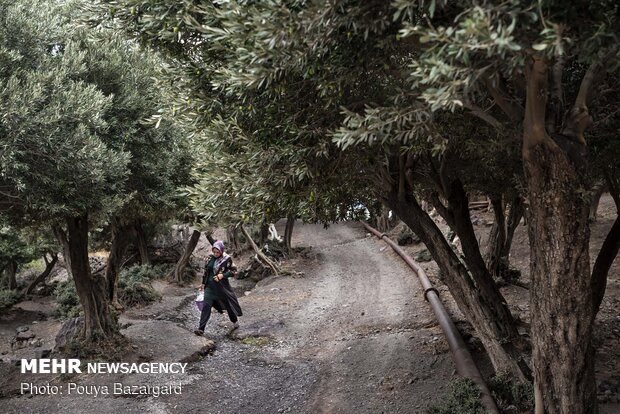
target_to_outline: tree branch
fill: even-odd
[[[437,192],[433,192],[430,197],[431,204],[432,204],[439,214],[446,222],[451,229],[455,229],[455,220],[453,212],[442,203],[439,197]]]
[[[585,145],[584,131],[592,124],[592,119],[589,113],[588,106],[590,104],[596,88],[606,73],[606,68],[609,60],[617,53],[619,45],[617,44],[612,47],[598,59],[593,62],[588,69],[581,82],[578,94],[562,129],[562,135],[574,138],[580,144]]]
[[[604,170],[605,179],[610,193],[615,203],[618,214],[620,214],[620,184],[614,174],[606,168]]]
[[[469,109],[471,114],[483,120],[496,129],[503,130],[504,128],[501,122],[481,108],[472,103],[468,102],[464,102],[463,106],[468,109]]]
[[[398,194],[399,200],[405,200],[406,193],[406,189],[405,166],[405,154],[400,154],[398,158],[399,178],[399,183]]]
[[[256,254],[257,258],[271,268],[275,275],[279,274],[280,270],[279,266],[262,252],[258,247],[251,237],[251,236],[241,223],[240,228],[246,239]]]
[[[552,80],[550,110],[551,114],[547,118],[546,128],[550,132],[556,132],[558,127],[561,127],[564,110],[563,83],[563,72],[565,61],[564,56],[562,55],[557,58],[554,64],[551,73]]]
[[[523,109],[519,106],[514,104],[508,100],[505,95],[503,89],[499,83],[500,82],[495,83],[494,81],[489,78],[485,78],[485,84],[492,98],[512,122],[519,122],[523,117]]]
[[[429,165],[430,171],[430,176],[436,186],[439,193],[442,197],[446,198],[446,192],[441,179],[439,172],[434,165],[432,157],[427,153],[426,154]]]
[[[593,302],[594,316],[598,312],[605,293],[608,273],[617,255],[620,248],[620,214],[616,219],[604,241],[595,262],[592,272]]]
[[[588,69],[582,80],[577,97],[574,104],[574,107],[585,108],[590,104],[594,90],[605,73],[608,62],[618,51],[619,45],[617,44],[612,47],[598,59],[593,62]]]
[[[523,147],[526,155],[529,149],[541,144],[551,144],[553,141],[546,132],[545,123],[548,86],[548,81],[547,77],[548,71],[548,64],[541,58],[536,57],[531,64],[526,65],[526,103],[524,119]]]

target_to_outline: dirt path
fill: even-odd
[[[419,413],[438,397],[436,391],[445,386],[453,371],[451,359],[426,304],[420,298],[420,288],[412,273],[377,241],[366,237],[358,225],[334,225],[326,230],[319,226],[299,226],[293,241],[296,246],[313,246],[311,256],[297,263],[294,269],[303,271],[303,276],[270,278],[262,282],[248,295],[241,300],[246,315],[242,320],[243,326],[235,335],[239,338],[251,333],[269,336],[273,340],[266,346],[245,345],[226,340],[225,317],[220,317],[207,330],[207,335],[217,340],[220,346],[215,354],[196,366],[205,376],[203,380],[189,386],[184,401],[176,402],[179,412],[190,411],[196,406],[213,413],[237,412],[242,413],[298,412],[317,413]]]
[[[324,232],[317,226],[305,226],[297,231],[300,244],[307,243],[318,234],[323,234],[320,247],[316,247],[323,260],[313,270],[317,279],[312,294],[291,321],[291,329],[304,333],[298,347],[291,350],[292,355],[312,354],[318,367],[318,382],[306,406],[309,412],[339,413],[344,412],[420,412],[433,398],[434,391],[443,387],[450,378],[452,365],[428,307],[421,298],[420,287],[412,272],[382,243],[373,238],[361,238],[364,234],[358,226],[337,225]]]
[[[304,257],[297,258],[290,264],[293,275],[269,278],[261,282],[247,295],[240,294],[240,301],[245,313],[241,329],[231,334],[228,323],[223,315],[215,315],[206,330],[206,336],[216,341],[217,349],[212,355],[189,365],[189,373],[182,378],[143,375],[130,378],[80,378],[82,384],[119,381],[137,383],[163,383],[182,380],[183,395],[137,398],[102,396],[42,396],[10,398],[4,406],[10,412],[48,412],[81,413],[155,412],[162,413],[382,413],[423,413],[428,405],[441,398],[443,389],[453,374],[453,365],[446,345],[428,307],[421,298],[420,287],[412,272],[376,239],[368,238],[358,224],[338,224],[325,230],[320,226],[298,226],[292,243],[297,246],[313,246]],[[173,321],[183,327],[189,339],[178,336],[151,339],[163,343],[188,342],[198,316],[194,303],[189,303],[174,313],[145,310],[143,314],[157,314],[162,323]]]

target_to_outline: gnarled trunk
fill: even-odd
[[[292,243],[291,245],[292,235],[296,219],[294,215],[288,215],[287,219],[284,236],[284,240],[286,249],[289,254],[292,250]]]
[[[151,263],[148,251],[148,241],[143,227],[143,223],[141,220],[137,220],[134,226],[136,232],[137,240],[137,245],[139,252],[141,260],[141,265],[150,265]]]
[[[78,295],[84,314],[84,328],[80,336],[88,342],[94,342],[112,336],[114,332],[114,327],[109,307],[109,300],[105,276],[91,274],[88,253],[88,223],[87,214],[82,215],[84,216],[67,218],[67,241],[71,266],[71,271]]]
[[[183,254],[177,263],[175,267],[169,276],[171,278],[178,283],[181,284],[183,283],[183,275],[191,257],[198,243],[201,233],[200,231],[194,230],[187,244]]]
[[[259,242],[261,246],[264,246],[268,239],[269,233],[269,227],[268,223],[262,223],[260,226],[260,237]]]
[[[240,252],[241,250],[241,244],[240,244],[237,232],[238,232],[236,227],[234,226],[230,226],[226,228],[227,240],[227,250],[231,252]]]
[[[493,197],[490,199],[494,214],[495,219],[488,238],[485,262],[490,273],[495,277],[505,279],[510,265],[509,255],[515,231],[523,215],[523,204],[520,196],[516,196],[511,201],[510,206],[510,210],[506,219],[504,206],[500,197]]]
[[[49,275],[52,271],[58,260],[58,253],[53,253],[55,254],[51,255],[52,259],[50,260],[47,259],[47,255],[44,255],[43,257],[46,264],[46,267],[42,273],[30,283],[25,292],[27,294],[31,294],[37,285],[43,282]]]
[[[69,252],[70,248],[68,242],[68,238],[66,233],[63,228],[58,225],[53,225],[52,229],[54,236],[59,244],[62,251],[63,259],[65,264],[65,268],[70,278],[71,276],[71,265],[70,260],[71,260]]]
[[[503,248],[501,253],[502,257],[506,258],[507,263],[509,263],[509,257],[515,231],[523,217],[524,212],[524,208],[523,199],[519,196],[515,196],[512,200],[510,204],[510,210],[507,222],[506,237]]]
[[[111,222],[111,230],[112,236],[110,253],[108,257],[106,268],[106,279],[108,284],[107,288],[109,300],[113,306],[120,309],[122,307],[118,301],[117,289],[120,271],[121,261],[128,245],[128,233],[129,229],[127,226],[123,226],[118,218],[114,217]]]
[[[384,206],[382,210],[380,215],[376,217],[376,221],[377,229],[381,232],[383,233],[388,231],[390,227],[389,212],[390,210]]]
[[[583,194],[583,188],[587,188],[584,130],[587,125],[585,99],[581,89],[575,109],[561,135],[550,137],[545,130],[545,115],[548,84],[548,65],[541,57],[526,67],[527,93],[523,140],[523,156],[526,185],[529,204],[528,231],[530,242],[531,298],[531,335],[532,339],[536,411],[551,414],[597,414],[596,385],[594,374],[594,351],[591,341],[595,313],[593,307],[593,287],[590,273],[589,250],[589,201]]]
[[[17,272],[17,264],[16,262],[11,260],[8,264],[6,269],[7,273],[8,281],[8,289],[13,290],[17,288],[16,274]]]
[[[491,197],[490,200],[495,219],[489,234],[487,245],[487,251],[485,259],[486,264],[489,271],[494,277],[501,277],[506,269],[502,261],[502,253],[506,239],[506,231],[504,209],[501,196],[497,197]]]
[[[530,208],[528,227],[530,241],[531,301],[533,358],[536,384],[542,397],[540,402],[548,413],[596,413],[596,383],[594,377],[594,352],[591,342],[594,314],[592,305],[593,295],[590,273],[589,254],[589,228],[588,223],[589,205],[579,190],[577,173],[562,153],[542,145],[529,151],[525,166],[529,192]]]

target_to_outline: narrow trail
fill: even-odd
[[[240,300],[246,316],[242,318],[242,329],[254,330],[258,327],[269,327],[264,332],[274,338],[269,346],[240,348],[238,343],[226,341],[225,317],[221,317],[207,329],[206,334],[219,342],[218,352],[196,366],[205,374],[205,380],[190,386],[189,393],[203,395],[208,413],[270,413],[281,412],[314,413],[422,413],[441,396],[441,392],[453,374],[453,362],[429,308],[422,298],[421,288],[411,271],[382,242],[367,237],[360,225],[351,223],[334,225],[326,229],[317,225],[298,226],[292,242],[297,246],[311,247],[311,256],[294,267],[303,273],[303,277],[277,277],[264,280],[247,296]],[[191,410],[190,403],[181,402],[177,409]],[[225,386],[212,388],[221,378]]]
[[[316,267],[317,287],[305,305],[297,314],[303,323],[294,318],[290,327],[307,333],[300,347],[292,351],[292,356],[315,352],[315,362],[318,366],[318,381],[306,407],[309,412],[339,413],[344,412],[401,412],[405,413],[420,412],[433,400],[437,390],[444,387],[451,375],[453,367],[428,305],[423,301],[420,286],[413,274],[384,244],[373,238],[366,238],[363,229],[355,224],[339,224],[324,230],[318,226],[303,226],[297,232],[298,243],[303,245],[319,235],[320,245],[315,247],[321,254],[322,262]]]

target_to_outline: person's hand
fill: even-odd
[[[215,282],[219,282],[223,277],[224,276],[220,273],[221,274],[214,275],[214,277],[213,278]]]
[[[197,288],[201,291],[205,290],[204,289],[204,284],[202,284]]]

